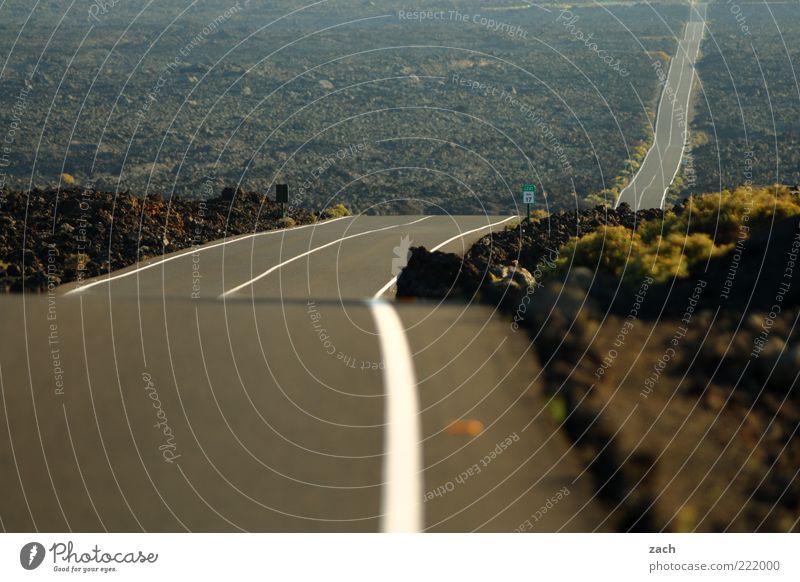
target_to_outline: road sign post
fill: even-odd
[[[525,184],[522,189],[523,201],[527,206],[527,220],[529,224],[531,221],[531,205],[534,204],[535,196],[537,189],[535,184]]]
[[[285,218],[285,204],[288,203],[288,184],[276,184],[276,202],[281,205],[281,214],[282,218]]]

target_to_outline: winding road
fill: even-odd
[[[217,242],[157,259],[45,296],[3,297],[0,330],[0,431],[8,437],[0,440],[0,521],[6,531],[385,531],[591,531],[604,523],[592,500],[590,478],[576,462],[547,405],[536,360],[530,356],[530,339],[492,311],[480,306],[392,303],[374,296],[392,296],[392,277],[410,244],[461,252],[478,238],[503,227],[516,217],[359,216]]]
[[[105,277],[65,286],[48,295],[0,297],[0,426],[0,525],[6,531],[154,531],[401,532],[436,531],[590,531],[608,527],[593,498],[590,477],[577,463],[542,390],[543,380],[526,335],[487,307],[433,303],[389,303],[397,274],[411,245],[462,253],[478,238],[503,228],[516,217],[360,216],[234,238],[143,262]],[[654,143],[637,175],[619,198],[636,208],[659,207],[681,164],[697,56],[704,31],[705,5],[696,5],[666,77],[657,116]]]
[[[705,32],[707,4],[692,4],[690,8],[690,20],[686,25],[683,38],[679,43],[676,55],[672,60],[667,74],[661,71],[663,89],[657,112],[653,143],[637,173],[620,195],[616,205],[625,202],[636,210],[650,208],[662,208],[667,193],[680,169],[688,137],[689,112],[696,78],[695,66]]]

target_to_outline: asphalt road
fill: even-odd
[[[621,193],[617,203],[627,202],[633,209],[662,208],[668,190],[680,169],[687,138],[689,110],[696,74],[694,66],[698,56],[705,29],[707,4],[696,4],[692,6],[690,21],[686,25],[683,38],[679,43],[678,49],[669,67],[658,108],[653,143],[636,175]]]
[[[491,229],[503,228],[505,217],[398,217],[348,218],[315,226],[240,238],[145,263],[104,278],[44,295],[0,298],[4,315],[0,323],[0,432],[8,437],[0,439],[0,526],[7,531],[532,531],[587,531],[608,526],[592,500],[590,478],[575,461],[542,393],[540,374],[527,337],[496,314],[480,306],[393,303],[370,299],[390,282],[401,240],[457,251]]]
[[[61,292],[73,295],[101,295],[115,297],[163,297],[194,300],[227,297],[341,299],[371,297],[387,284],[404,264],[409,246],[424,246],[429,249],[439,248],[444,251],[463,253],[478,239],[495,229],[501,229],[516,217],[507,216],[355,216],[287,230],[266,232],[209,244],[192,251],[182,251],[118,271],[113,275],[63,287]],[[389,287],[384,294],[389,298],[394,291]]]

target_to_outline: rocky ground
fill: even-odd
[[[166,200],[158,195],[145,198],[129,193],[117,194],[79,189],[0,193],[0,290],[7,292],[41,292],[51,286],[100,275],[132,264],[146,258],[187,248],[221,238],[311,222],[319,218],[304,209],[292,209],[283,219],[279,205],[262,195],[226,187],[219,196],[203,201],[179,199]],[[334,216],[347,211],[342,207],[332,207],[321,218]]]
[[[398,281],[398,296],[422,297],[439,299],[470,298],[480,293],[483,299],[495,300],[499,294],[512,303],[515,290],[519,292],[515,285],[507,289],[512,271],[519,283],[531,277],[540,266],[557,258],[559,248],[572,237],[585,235],[604,225],[620,225],[632,228],[642,221],[660,218],[664,215],[661,210],[653,209],[634,212],[624,203],[617,209],[598,207],[592,210],[560,212],[534,220],[532,224],[523,222],[502,232],[487,236],[478,241],[464,257],[437,252],[430,253],[423,247],[414,248],[407,266]],[[684,206],[680,205],[673,210],[680,212]]]
[[[800,271],[787,278],[800,227],[797,217],[774,223],[765,231],[753,232],[743,247],[693,267],[686,278],[624,291],[602,269],[573,268],[563,277],[542,278],[542,269],[556,260],[560,247],[572,236],[585,234],[605,224],[634,228],[638,221],[661,217],[657,210],[636,214],[624,208],[555,214],[482,239],[463,257],[415,248],[398,282],[398,296],[456,300],[473,299],[500,306],[513,327],[528,330],[546,378],[539,387],[555,420],[573,441],[608,511],[609,521],[619,531],[800,531],[800,391],[796,386],[800,368],[800,344],[796,328],[800,312]]]

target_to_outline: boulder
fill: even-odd
[[[480,275],[470,263],[464,261],[455,254],[445,253],[438,251],[430,252],[424,247],[412,247],[407,265],[398,277],[397,286],[397,297],[417,297],[441,300],[454,297],[464,297],[471,298],[477,290],[480,283]]]

